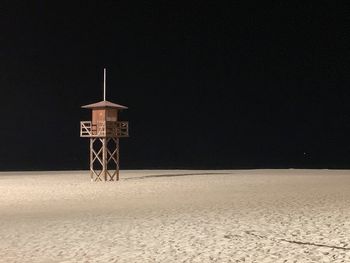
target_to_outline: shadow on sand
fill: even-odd
[[[205,172],[203,173],[194,173],[170,174],[151,175],[142,176],[129,178],[125,178],[122,180],[126,180],[143,179],[153,178],[166,177],[174,177],[187,176],[204,175],[213,175],[220,174],[218,175],[225,174],[232,174],[232,172]]]
[[[252,231],[245,231],[246,234],[254,236],[260,238],[264,239],[268,239],[279,242],[284,241],[282,242],[287,242],[293,244],[304,245],[320,247],[324,247],[333,249],[337,249],[341,250],[350,251],[350,248],[348,247],[343,247],[330,245],[307,242],[291,240],[276,238],[268,238],[268,237],[257,234]],[[228,235],[230,234],[226,235],[225,234],[224,238],[229,238],[229,239],[233,237],[233,235]]]
[[[346,247],[335,246],[329,245],[320,244],[308,242],[294,241],[293,240],[279,239],[282,241],[295,244],[303,245],[307,245],[321,247],[325,247],[335,249],[348,250],[349,252],[350,248]]]

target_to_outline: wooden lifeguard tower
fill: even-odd
[[[106,69],[104,69],[104,88],[103,101],[83,106],[81,108],[92,109],[92,121],[80,121],[80,137],[85,137],[90,138],[90,171],[91,181],[119,181],[119,138],[129,136],[128,129],[128,122],[124,121],[118,121],[118,112],[127,108],[125,106],[113,103],[106,100]]]

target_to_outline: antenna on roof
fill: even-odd
[[[105,102],[106,100],[106,68],[104,68],[104,91],[103,96]]]

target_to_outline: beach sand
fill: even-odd
[[[308,170],[223,170],[209,171],[167,170],[121,171],[121,181],[90,183],[88,171],[74,172],[22,172],[0,173],[0,262],[158,262],[316,262],[350,262],[350,171]]]

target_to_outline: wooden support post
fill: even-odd
[[[106,138],[103,138],[102,141],[102,163],[103,163],[102,165],[104,181],[106,182],[107,180],[107,168],[108,170],[107,163],[107,151]]]
[[[120,159],[119,155],[120,157],[119,152],[119,138],[117,138],[115,139],[116,147],[116,158],[115,156],[116,164],[116,181],[119,181],[119,157]]]
[[[94,140],[95,140],[94,138],[90,138],[90,177],[92,182],[93,180],[93,169],[94,171],[93,166],[93,148]]]

